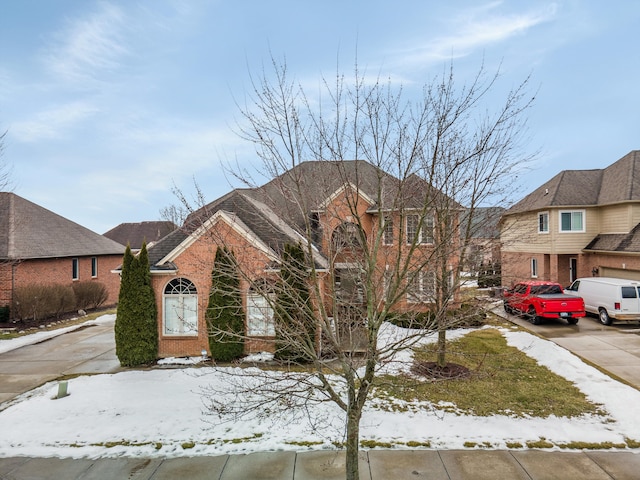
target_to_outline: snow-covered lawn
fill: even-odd
[[[206,415],[202,387],[216,390],[227,381],[231,369],[180,367],[81,377],[69,380],[69,396],[54,400],[57,390],[57,383],[45,385],[16,399],[11,406],[0,413],[0,456],[50,456],[73,457],[134,456],[185,456],[279,450],[330,449],[343,440],[343,415],[337,407],[329,403],[316,406],[315,414],[324,420],[312,429],[307,422],[298,420],[294,412],[283,418],[268,418],[220,423],[217,417]],[[624,444],[626,439],[640,441],[640,392],[616,381],[587,365],[574,355],[550,342],[521,331],[502,329],[509,344],[519,348],[556,373],[575,383],[593,402],[603,404],[609,416],[585,416],[581,418],[513,418],[506,416],[478,417],[457,415],[431,409],[423,404],[404,412],[388,412],[367,406],[361,424],[361,439],[393,444],[396,448],[408,448],[418,442],[442,449],[467,448],[471,443],[493,448],[507,448],[515,444],[545,439],[556,446],[576,442]],[[390,328],[387,335],[397,335],[398,331]],[[386,368],[401,368],[402,362]],[[227,402],[238,400],[230,397]]]

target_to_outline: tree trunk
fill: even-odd
[[[358,460],[359,454],[359,425],[361,413],[360,409],[355,404],[355,402],[350,402],[349,409],[347,413],[347,427],[346,450],[346,480],[359,480],[359,464]]]
[[[444,319],[441,319],[438,323],[438,331],[437,354],[437,364],[440,368],[446,366],[446,325],[444,325]]]

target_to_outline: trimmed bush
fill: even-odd
[[[275,359],[291,362],[307,362],[311,360],[316,347],[316,325],[307,284],[307,271],[304,252],[301,246],[286,244],[283,251],[276,305],[274,312],[275,317],[276,345]]]
[[[212,274],[212,283],[208,306],[205,316],[209,333],[209,345],[212,358],[218,361],[225,362],[231,361],[240,357],[244,354],[244,312],[242,306],[242,300],[240,292],[240,284],[235,257],[226,247],[218,247],[216,252]]]
[[[12,309],[15,319],[20,320],[32,319],[35,321],[53,317],[58,318],[63,314],[74,310],[75,306],[75,296],[71,285],[46,284],[35,284],[27,286],[15,288]]]
[[[0,307],[0,323],[5,323],[9,321],[10,317],[10,307],[7,305]]]
[[[82,281],[73,283],[72,287],[75,295],[76,309],[82,309],[84,310],[92,308],[97,308],[103,304],[108,298],[108,292],[106,286],[102,283],[94,281]]]
[[[154,294],[151,284],[148,255],[145,242],[138,256],[134,257],[128,245],[123,260],[121,283],[115,327],[116,354],[122,366],[135,366],[148,364],[157,360],[158,344],[157,314]]]

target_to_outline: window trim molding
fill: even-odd
[[[185,277],[176,277],[167,281],[162,291],[162,336],[171,338],[188,337],[198,337],[200,328],[199,323],[199,294],[194,282]],[[186,297],[195,298],[195,321],[195,331],[175,333],[168,333],[166,328],[167,302],[166,304],[168,298],[179,298]],[[192,285],[196,292],[195,294],[187,294],[183,293],[173,294],[167,294],[166,291],[170,283],[177,280],[183,280],[188,282]]]
[[[540,234],[549,234],[550,232],[550,215],[549,211],[541,211],[543,212],[538,212],[537,217],[538,220],[537,225],[537,233]],[[540,218],[544,215],[546,216],[546,230],[541,230],[540,226],[541,226]]]
[[[531,274],[531,278],[538,278],[538,260],[536,257],[532,257],[530,262]]]
[[[93,256],[92,258],[91,256],[91,278],[97,278],[98,276],[98,258],[97,256]]]
[[[73,257],[72,260],[72,281],[78,281],[80,278],[80,262],[78,257]]]
[[[580,233],[586,233],[586,209],[566,209],[564,210],[558,210],[558,229],[559,233],[563,234]],[[582,217],[582,230],[563,230],[562,225],[562,213],[581,213]]]
[[[405,225],[404,224],[405,241],[407,245],[412,245],[414,241],[414,235],[409,235],[409,226],[408,219],[414,216],[417,220],[416,228],[419,228],[416,237],[416,245],[435,245],[435,239],[434,233],[435,227],[435,220],[433,215],[423,215],[415,213],[410,213],[405,215],[404,221]],[[431,235],[425,235],[425,227],[431,230]],[[422,223],[420,221],[422,215]],[[429,241],[425,241],[428,237]]]

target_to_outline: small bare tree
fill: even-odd
[[[238,401],[224,402],[211,392],[210,405],[212,413],[273,416],[278,410],[297,411],[314,421],[312,403],[333,401],[345,414],[346,478],[357,480],[360,421],[378,370],[428,334],[437,330],[441,353],[439,361],[444,364],[446,331],[454,322],[448,312],[459,303],[460,270],[476,225],[471,221],[475,208],[499,204],[512,186],[513,175],[520,164],[529,158],[521,152],[526,113],[533,99],[527,96],[528,79],[506,94],[506,99],[497,106],[492,96],[499,75],[487,75],[482,67],[469,84],[457,86],[452,67],[424,87],[420,102],[406,100],[402,90],[395,90],[391,82],[371,81],[356,66],[352,82],[340,73],[331,81],[323,77],[322,95],[311,99],[302,87],[288,77],[287,65],[272,60],[273,79],[265,73],[255,82],[250,102],[240,108],[243,118],[238,127],[241,137],[254,144],[260,163],[259,174],[273,180],[258,187],[244,171],[235,175],[249,187],[213,205],[204,206],[190,218],[209,219],[216,208],[234,210],[244,223],[255,222],[255,228],[271,228],[290,240],[269,236],[270,246],[284,255],[264,267],[265,275],[257,282],[255,261],[248,270],[240,255],[238,262],[240,277],[260,297],[260,304],[247,300],[248,309],[259,311],[263,320],[273,319],[274,344],[282,355],[292,351],[291,362],[304,363],[304,368],[286,372],[247,369],[243,375],[236,370],[230,380]],[[393,337],[387,336],[386,321],[400,317],[408,328]],[[292,250],[286,243],[302,250],[304,261],[289,262]],[[293,283],[309,287],[296,294],[289,291]],[[219,236],[212,241],[220,246],[226,240]]]

